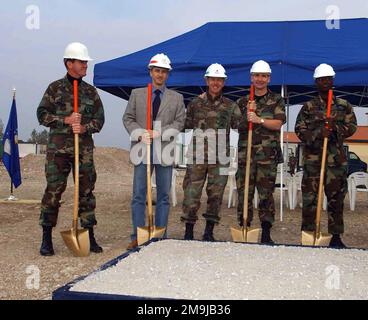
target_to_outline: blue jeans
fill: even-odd
[[[144,163],[134,167],[133,194],[131,204],[133,231],[131,237],[132,241],[137,239],[137,227],[145,227],[145,217],[147,189],[147,168]],[[157,196],[154,225],[158,227],[167,227],[170,204],[170,199],[169,201],[172,177],[172,166],[165,167],[157,164],[151,165],[151,174],[155,169],[157,192]],[[164,237],[166,239],[166,231]]]

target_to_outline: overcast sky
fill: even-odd
[[[134,52],[174,37],[212,21],[301,20],[324,19],[329,16],[325,9],[331,4],[339,8],[341,18],[368,17],[368,0],[331,1],[317,0],[267,0],[259,1],[237,0],[159,0],[155,1],[143,0],[107,0],[103,1],[91,0],[11,1],[3,0],[1,4],[0,19],[0,37],[1,41],[0,62],[0,119],[6,124],[8,119],[13,87],[17,88],[17,102],[19,133],[20,139],[28,139],[33,128],[39,131],[45,129],[37,124],[36,109],[49,83],[62,77],[65,73],[62,57],[66,44],[77,40],[87,45],[91,56],[95,59],[89,66],[89,72],[85,80],[92,84],[94,64]],[[128,136],[123,128],[121,118],[126,105],[125,101],[99,90],[105,107],[106,121],[102,132],[95,136],[96,145],[104,146],[128,147]],[[40,13],[40,28],[31,30],[27,28],[30,22],[30,6],[36,6]],[[356,110],[360,124],[367,125],[366,110]],[[294,109],[290,116],[292,129],[297,110]]]

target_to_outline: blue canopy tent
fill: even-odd
[[[332,64],[337,74],[335,80],[335,95],[348,99],[353,105],[368,107],[368,44],[366,40],[368,32],[368,18],[339,20],[339,29],[328,28],[327,20],[280,22],[218,22],[208,23],[192,31],[137,52],[112,60],[95,65],[94,76],[95,86],[112,94],[128,100],[132,89],[146,86],[150,79],[147,67],[148,62],[152,56],[158,53],[165,53],[171,58],[173,70],[170,75],[167,85],[183,94],[187,103],[193,97],[206,90],[203,76],[208,65],[217,62],[224,66],[228,75],[224,92],[228,97],[234,100],[247,93],[250,83],[249,69],[255,61],[262,59],[268,62],[272,67],[271,89],[277,92],[281,92],[287,101],[287,105],[300,103],[310,99],[315,93],[313,74],[315,67],[321,63]],[[283,213],[283,193],[280,191],[280,216],[282,221]],[[284,180],[281,174],[281,186]]]
[[[127,100],[133,88],[146,86],[150,79],[147,70],[148,61],[154,55],[161,52],[167,54],[172,62],[173,70],[168,81],[168,86],[182,93],[187,101],[192,97],[205,90],[203,75],[208,65],[215,62],[221,63],[226,68],[228,76],[225,93],[228,97],[235,99],[245,94],[249,84],[249,71],[253,62],[260,59],[267,61],[271,65],[272,71],[271,86],[279,93],[284,85],[285,95],[291,104],[299,103],[308,99],[314,92],[313,71],[317,65],[324,62],[332,65],[337,73],[335,81],[335,93],[347,99],[356,106],[368,106],[368,44],[366,40],[368,32],[368,18],[340,20],[339,29],[329,29],[325,20],[280,22],[218,22],[208,23],[192,31],[137,52],[109,61],[96,64],[94,72],[94,83],[96,87]]]

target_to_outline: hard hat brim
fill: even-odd
[[[170,71],[173,69],[171,68],[166,67],[155,65],[148,65],[148,69],[151,70],[153,68],[157,68],[164,69]]]
[[[318,75],[318,76],[315,77],[314,75],[314,78],[315,80],[321,78],[330,77],[335,78],[335,75],[321,75],[323,76]]]
[[[227,79],[227,76],[223,76],[213,75],[205,75],[204,78],[216,78]]]
[[[92,61],[95,59],[89,58],[82,57],[84,58],[78,57],[73,57],[65,56],[62,58],[67,59],[71,59],[83,61]]]

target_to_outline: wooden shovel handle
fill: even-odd
[[[153,220],[152,199],[151,174],[151,145],[147,143],[146,148],[147,152],[147,201],[148,221],[149,233],[153,227]],[[152,96],[152,84],[150,83],[148,84],[147,101],[147,130],[151,130],[151,110],[152,102],[151,104]]]
[[[317,209],[316,216],[316,234],[318,235],[320,232],[320,225],[321,215],[323,196],[324,178],[325,170],[325,166],[327,155],[328,138],[326,136],[323,141],[323,148],[321,166],[320,177],[318,195]],[[331,88],[328,93],[327,112],[327,120],[330,119],[331,108],[333,92]],[[328,124],[326,124],[327,129],[328,128]]]
[[[74,196],[74,200],[73,221],[73,228],[77,233],[78,223],[79,200],[79,136],[78,134],[74,134],[74,179],[75,183]],[[74,112],[78,114],[78,81],[74,80],[73,84],[74,94]]]
[[[250,89],[250,94],[249,101],[254,101],[254,86],[252,83]],[[249,130],[252,130],[253,128],[253,123],[250,121],[248,121],[248,126]],[[253,112],[254,110],[252,109],[249,111]]]
[[[250,121],[248,121],[248,134],[247,153],[246,162],[245,183],[244,197],[243,214],[243,227],[246,228],[247,221],[248,215],[248,209],[249,191],[250,169],[251,159],[252,143],[252,139],[253,123]],[[250,90],[250,96],[249,100],[254,102],[254,86],[252,83]],[[249,110],[252,111],[254,110]]]
[[[152,98],[152,85],[150,82],[148,85],[147,102],[147,130],[151,130],[151,116]]]

